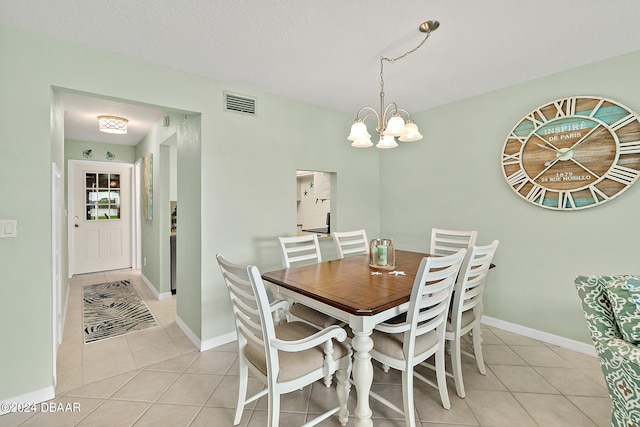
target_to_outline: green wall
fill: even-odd
[[[137,149],[133,146],[115,144],[99,143],[65,139],[64,144],[65,167],[68,159],[90,161],[109,162],[105,153],[109,152],[116,156],[113,162],[126,163],[134,163],[136,159],[135,154]],[[92,154],[91,158],[84,157],[83,152],[86,150],[91,150]]]
[[[53,374],[51,280],[51,162],[55,160],[62,172],[62,134],[60,126],[60,115],[56,109],[50,82],[40,76],[38,70],[46,67],[46,62],[56,60],[48,55],[40,42],[31,47],[37,52],[24,54],[21,45],[0,26],[0,55],[3,59],[0,69],[0,116],[6,118],[4,125],[0,127],[0,143],[2,147],[0,158],[0,176],[2,199],[0,206],[0,218],[17,220],[17,238],[0,239],[0,256],[3,270],[2,279],[3,295],[0,299],[0,319],[3,326],[0,331],[2,346],[0,353],[0,398],[14,396],[51,386]]]
[[[0,182],[20,185],[3,184],[0,219],[18,219],[18,238],[0,240],[4,290],[0,303],[0,321],[7,327],[1,329],[0,400],[49,389],[53,386],[51,263],[51,162],[55,160],[65,174],[62,112],[52,88],[160,106],[185,120],[171,119],[177,129],[177,191],[180,208],[180,237],[178,241],[178,282],[182,290],[178,295],[177,316],[203,342],[234,331],[228,297],[214,258],[218,252],[239,263],[255,263],[263,270],[280,267],[275,237],[296,233],[295,169],[326,170],[337,173],[338,189],[331,205],[339,206],[334,223],[336,229],[366,228],[370,236],[378,235],[380,218],[380,193],[377,185],[379,154],[376,150],[361,151],[352,149],[346,139],[352,117],[243,87],[227,84],[0,25],[0,94],[0,115],[11,118],[11,126],[0,126]],[[224,90],[257,98],[257,115],[253,117],[222,111]],[[162,262],[149,245],[166,234],[153,219],[144,231],[143,246],[154,262]],[[161,138],[150,139],[138,147],[135,157],[154,152],[154,168]]]
[[[632,53],[446,105],[413,115],[425,135],[420,143],[409,143],[381,156],[381,175],[382,191],[381,228],[385,236],[394,237],[398,246],[418,250],[428,250],[431,227],[478,230],[478,243],[486,244],[497,238],[501,242],[496,255],[496,268],[491,272],[485,297],[485,314],[504,321],[587,343],[591,343],[573,282],[575,276],[581,274],[631,274],[639,271],[637,242],[640,226],[636,209],[640,208],[640,182],[616,198],[601,206],[573,212],[553,211],[534,206],[518,197],[506,183],[501,170],[501,150],[509,132],[521,118],[537,107],[560,98],[576,95],[591,95],[613,99],[640,113],[640,85],[637,80],[640,67],[640,50]],[[434,85],[446,82],[426,82]]]
[[[169,235],[170,229],[168,213],[168,182],[164,182],[170,171],[167,163],[169,159],[162,155],[161,144],[176,135],[176,115],[172,121],[170,115],[170,126],[166,127],[162,126],[162,121],[157,122],[135,148],[135,159],[138,160],[150,154],[153,154],[153,200],[152,219],[141,218],[141,227],[142,264],[141,271],[144,276],[156,289],[160,293],[170,292],[169,271]],[[144,185],[141,178],[141,187]],[[146,257],[146,265],[143,263]]]

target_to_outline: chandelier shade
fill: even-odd
[[[351,141],[356,141],[358,140],[371,138],[371,136],[368,132],[367,128],[365,124],[362,120],[356,120],[352,126],[350,134],[347,139]]]
[[[377,148],[383,149],[387,149],[394,148],[398,146],[398,144],[395,139],[392,135],[381,135],[380,141],[376,145]]]
[[[385,105],[384,81],[384,62],[395,62],[418,50],[426,41],[434,30],[439,29],[440,23],[434,20],[430,20],[422,23],[419,27],[419,31],[426,34],[423,40],[413,49],[396,58],[380,57],[380,108],[378,112],[373,107],[362,107],[357,113],[349,135],[347,139],[352,142],[352,146],[358,148],[366,148],[372,146],[371,138],[365,122],[369,117],[375,116],[377,120],[376,131],[381,135],[376,147],[382,149],[397,148],[396,136],[401,142],[411,142],[421,140],[423,136],[407,111],[398,107],[395,101]]]
[[[405,126],[405,122],[403,118],[398,114],[396,114],[388,120],[387,125],[383,133],[383,135],[396,137],[404,135],[408,132]]]
[[[98,129],[103,132],[107,133],[116,134],[126,134],[128,125],[128,119],[120,117],[114,116],[98,116]]]
[[[362,139],[354,141],[351,145],[354,147],[359,148],[367,148],[373,146],[373,144],[370,138],[365,138],[367,139]]]
[[[406,133],[398,138],[399,141],[406,142],[411,142],[420,140],[424,137],[420,133],[418,127],[414,122],[409,120],[405,125]]]

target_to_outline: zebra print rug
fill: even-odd
[[[84,343],[88,343],[99,340],[113,337],[155,326],[157,326],[156,320],[138,293],[133,284],[128,280],[112,282],[83,286]]]

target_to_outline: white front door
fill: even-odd
[[[71,274],[77,274],[127,268],[132,268],[131,245],[131,177],[132,165],[122,164],[107,164],[100,162],[70,162],[69,175],[70,186],[69,215],[69,228],[71,236]]]

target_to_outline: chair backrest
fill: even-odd
[[[314,262],[320,262],[322,261],[319,243],[316,233],[307,235],[292,237],[278,237],[283,263],[286,268],[288,268],[295,264],[301,263],[307,260],[307,263]]]
[[[340,232],[333,232],[332,235],[339,258],[344,258],[345,255],[356,254],[367,254],[370,252],[369,243],[364,228],[363,230]]]
[[[470,231],[452,230],[433,228],[431,234],[431,239],[429,253],[432,255],[449,255],[454,253],[461,248],[470,249],[475,243],[477,236],[477,231],[474,230]]]
[[[253,288],[249,279],[248,267],[232,263],[227,260],[221,255],[217,253],[216,257],[224,279],[232,304],[238,338],[241,348],[250,343],[260,348],[264,348],[264,340],[263,323],[261,317],[259,303],[255,295]]]
[[[438,342],[443,343],[446,326],[446,321],[454,285],[467,251],[463,248],[451,255],[439,257],[426,257],[422,260],[414,282],[406,321],[410,328],[404,334],[403,350],[408,361],[415,353],[415,337],[435,330]]]
[[[222,255],[218,254],[216,257],[231,299],[239,343],[240,353],[244,355],[244,348],[248,345],[265,352],[268,376],[277,379],[279,370],[277,350],[273,349],[269,344],[275,337],[275,328],[265,287],[260,274],[255,266],[243,266],[232,263],[225,259]]]
[[[460,324],[463,314],[469,310],[473,310],[475,315],[478,320],[482,315],[483,310],[482,301],[486,281],[492,261],[499,243],[497,239],[490,244],[485,246],[472,246],[463,263],[454,288],[454,298],[451,311],[451,323],[455,331]]]

